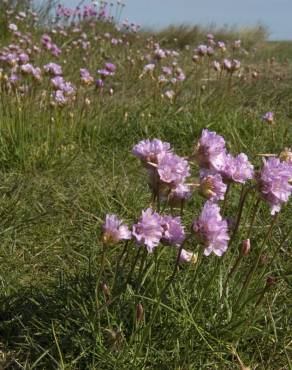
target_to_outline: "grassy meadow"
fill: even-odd
[[[3,2],[0,43],[0,182],[0,369],[83,369],[232,370],[239,369],[292,370],[291,255],[292,202],[285,202],[277,216],[271,216],[269,204],[259,198],[256,188],[248,184],[231,184],[226,201],[220,203],[222,216],[239,222],[224,256],[204,256],[202,247],[193,235],[186,239],[186,248],[196,254],[196,263],[177,263],[177,248],[159,245],[149,254],[143,246],[137,247],[134,239],[109,246],[102,242],[102,228],[107,214],[115,214],[131,227],[150,205],[163,213],[181,215],[180,207],[170,208],[167,202],[158,207],[153,202],[147,181],[147,173],[131,149],[141,140],[157,138],[170,143],[178,155],[186,157],[194,150],[204,128],[224,137],[228,150],[234,154],[245,153],[257,172],[261,168],[263,159],[292,147],[292,42],[268,42],[262,28],[240,30],[214,28],[214,53],[201,56],[197,45],[208,44],[207,31],[197,27],[174,27],[155,33],[125,23],[119,30],[103,15],[82,15],[74,19],[60,15],[58,23],[39,24],[36,14],[27,9],[10,8]],[[43,67],[51,62],[61,65],[64,79],[72,84],[74,92],[57,99],[51,79]],[[181,218],[186,234],[190,234],[192,220],[200,215],[205,199],[195,190],[186,203]],[[191,182],[198,182],[198,164],[190,160]],[[242,240],[250,237],[250,252],[244,258],[241,253]],[[121,23],[122,6],[116,4],[111,11],[117,23]],[[233,71],[223,66],[223,59],[241,61]],[[21,66],[28,63],[41,69],[35,75],[24,71]],[[114,63],[116,70],[105,76],[100,72],[106,63]],[[82,82],[80,68],[86,68],[93,78]],[[262,120],[263,115],[270,111],[274,113],[273,123]],[[172,80],[166,73],[162,79],[162,67],[172,68]],[[29,54],[29,62],[20,61],[20,53]],[[224,41],[226,49],[218,47],[217,41]],[[243,205],[244,192],[250,186],[250,190]],[[213,65],[214,60],[220,63],[217,71]]]

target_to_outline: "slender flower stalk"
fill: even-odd
[[[234,306],[239,307],[240,302],[244,296],[248,288],[251,281],[260,261],[262,251],[266,243],[266,242],[270,236],[276,223],[278,214],[277,215],[273,217],[271,224],[267,233],[259,249],[257,258],[254,263],[251,267],[249,271],[243,284],[237,299],[236,305]]]

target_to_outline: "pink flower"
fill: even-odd
[[[159,153],[157,157],[158,161],[158,165],[157,170],[161,181],[168,184],[174,186],[180,183],[183,183],[186,177],[190,176],[190,170],[189,165],[187,161],[181,157],[175,154],[167,152]]]
[[[218,256],[222,256],[226,251],[228,247],[228,243],[229,239],[227,221],[222,219],[220,213],[220,209],[218,205],[211,202],[212,201],[207,201],[198,219],[193,222],[192,228],[196,236],[199,241],[205,248],[204,255],[208,256],[212,252]]]
[[[159,243],[162,237],[163,233],[163,229],[161,225],[161,216],[154,211],[149,207],[146,211],[142,211],[142,215],[138,223],[133,226],[132,234],[136,239],[137,245],[145,245],[149,253],[153,252],[153,250]]]
[[[229,154],[225,155],[225,160],[220,171],[221,174],[224,180],[244,184],[248,180],[253,178],[254,174],[253,165],[249,161],[247,156],[243,153],[242,153],[235,157]]]
[[[182,226],[180,217],[164,216],[161,221],[162,226],[163,230],[162,241],[163,242],[167,244],[172,245],[179,247],[183,242],[185,238],[185,236],[184,227]]]
[[[194,265],[197,261],[197,254],[194,253],[186,250],[184,249],[181,250],[180,258],[180,262],[187,263],[194,263]]]
[[[223,182],[221,175],[217,173],[211,174],[213,173],[207,174],[209,173],[205,171],[201,171],[200,187],[200,191],[202,195],[208,199],[209,199],[216,202],[216,201],[223,200],[227,189],[227,185]]]
[[[122,220],[118,219],[119,218],[115,215],[111,215],[107,214],[106,216],[106,220],[103,226],[103,234],[102,239],[105,244],[109,245],[113,245],[118,243],[118,241],[131,239],[131,233],[126,225],[123,224]]]
[[[268,202],[271,208],[271,214],[273,215],[281,210],[282,205],[288,201],[290,196],[292,192],[292,186],[291,182],[292,178],[292,166],[287,162],[280,162],[279,158],[272,157],[267,159],[268,160],[263,159],[264,164],[258,176],[257,177],[259,190],[262,197],[264,199]]]
[[[204,129],[197,145],[195,149],[194,156],[198,163],[200,167],[210,169],[219,170],[223,166],[225,159],[226,151],[224,138],[218,135],[214,132],[209,131],[208,129]]]
[[[133,147],[132,152],[132,153],[142,161],[144,162],[148,162],[157,163],[158,161],[158,155],[162,153],[169,152],[171,151],[170,144],[167,142],[163,142],[159,139],[155,139],[151,140],[147,139],[141,141]]]

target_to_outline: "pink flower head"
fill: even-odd
[[[143,72],[145,73],[148,72],[152,72],[155,68],[155,64],[153,63],[148,63],[150,64],[146,64],[143,68]]]
[[[108,70],[104,68],[105,69],[99,69],[97,72],[104,78],[108,76],[112,76],[113,74],[113,72],[111,72]]]
[[[121,220],[115,215],[106,214],[106,220],[103,226],[103,234],[102,239],[104,243],[108,245],[112,245],[116,244],[120,241],[123,240],[127,240],[131,239],[131,233],[127,226],[123,224],[122,220]]]
[[[216,72],[220,72],[221,70],[221,66],[220,62],[219,62],[215,60],[215,61],[212,62],[212,66],[213,68]]]
[[[218,41],[218,43],[217,43],[219,48],[224,52],[226,51],[226,46],[224,42],[222,41]]]
[[[68,96],[67,98],[62,90],[57,90],[51,94],[51,96],[53,99],[53,103],[59,106],[63,106],[67,104],[68,102]]]
[[[157,155],[158,165],[157,170],[161,181],[170,185],[174,186],[180,183],[183,183],[186,177],[190,176],[190,170],[189,166],[188,161],[181,157],[177,155],[170,152],[164,152]]]
[[[249,161],[247,156],[243,153],[242,153],[235,157],[229,154],[225,155],[225,160],[220,172],[222,176],[225,181],[230,181],[244,184],[248,180],[253,178],[254,174],[253,165]]]
[[[94,79],[90,74],[88,70],[84,68],[81,68],[80,71],[81,80],[84,85],[89,85],[93,83]]]
[[[163,73],[167,75],[171,75],[172,73],[172,68],[170,67],[165,66],[163,67],[162,68]]]
[[[100,79],[96,79],[95,83],[97,88],[98,88],[102,89],[104,86],[104,81],[103,80],[99,78]]]
[[[226,153],[225,144],[225,140],[214,132],[209,131],[208,129],[204,129],[198,143],[195,151],[194,156],[200,166],[204,168],[211,169],[219,170],[223,166],[225,158]]]
[[[64,78],[61,76],[56,76],[51,79],[51,83],[54,89],[58,90],[62,90],[62,87],[65,82]]]
[[[16,24],[12,23],[11,22],[8,26],[8,29],[13,32],[17,32],[18,30],[18,28]]]
[[[49,63],[44,66],[44,68],[45,72],[56,76],[61,75],[63,74],[61,66],[55,63]]]
[[[207,45],[199,45],[196,49],[195,51],[201,56],[205,56],[207,54],[208,50],[208,49]]]
[[[107,70],[113,74],[116,70],[116,65],[112,63],[106,63],[105,65],[105,69]]]
[[[195,234],[197,238],[205,248],[204,255],[208,256],[212,252],[218,256],[222,256],[226,251],[228,247],[228,243],[229,239],[227,221],[222,219],[219,206],[211,201],[207,201],[198,219],[194,221],[192,227]]]
[[[232,69],[232,61],[228,59],[224,59],[223,62],[223,69],[228,70],[226,71],[231,71]]]
[[[169,196],[170,200],[175,201],[181,200],[185,200],[190,198],[192,193],[189,185],[187,185],[183,183],[179,183],[175,188],[171,189],[170,195]]]
[[[162,219],[161,224],[163,229],[162,242],[171,245],[178,247],[182,244],[185,238],[185,236],[184,227],[182,226],[180,217],[164,216]]]
[[[200,185],[200,191],[203,196],[212,201],[216,201],[223,200],[227,189],[227,185],[223,182],[221,175],[217,173],[212,174],[212,173],[208,174],[208,171],[201,171],[200,176],[201,174]]]
[[[163,229],[161,225],[161,216],[154,211],[150,207],[146,211],[142,211],[142,215],[138,223],[133,226],[132,234],[135,238],[138,245],[145,245],[149,253],[153,252],[153,250],[159,243],[162,237],[163,233]]]
[[[50,36],[46,34],[44,34],[43,36],[42,34],[41,41],[43,45],[44,45],[48,44],[52,42],[52,40]]]
[[[42,73],[40,68],[38,67],[34,68],[33,67],[32,73],[33,77],[38,81],[40,81],[42,78]]]
[[[34,67],[29,63],[21,65],[20,69],[22,73],[27,74],[32,74]]]
[[[212,56],[213,55],[215,51],[214,51],[213,47],[209,46],[207,49],[207,54],[208,56]]]
[[[155,139],[151,140],[147,139],[141,141],[133,147],[132,152],[135,156],[139,158],[142,162],[148,162],[157,163],[158,161],[158,155],[162,153],[166,153],[171,151],[170,143],[166,142],[162,142],[162,141],[158,139]]]
[[[272,157],[267,159],[268,160],[263,159],[264,164],[257,178],[260,192],[262,197],[268,202],[271,208],[271,214],[273,215],[281,210],[282,205],[288,201],[292,191],[292,186],[291,182],[292,178],[292,167],[289,163],[285,162],[280,162],[279,158]]]
[[[185,263],[194,263],[194,265],[197,261],[197,254],[194,253],[186,250],[184,249],[181,250],[180,258],[180,262]]]
[[[158,59],[162,59],[166,57],[166,54],[164,50],[160,48],[157,48],[154,53],[155,54],[155,58]]]
[[[274,113],[270,111],[266,113],[262,116],[262,121],[269,123],[273,123],[274,121]]]
[[[28,63],[29,59],[29,56],[25,53],[20,53],[18,57],[20,62],[20,63],[24,64]]]

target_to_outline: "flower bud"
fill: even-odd
[[[289,148],[285,148],[280,154],[279,156],[280,160],[285,162],[292,163],[292,150]]]
[[[200,57],[198,55],[194,55],[192,58],[192,60],[194,63],[198,63],[200,61]]]
[[[144,317],[144,309],[141,303],[138,303],[137,307],[136,305],[136,323],[139,324],[143,321]]]
[[[106,298],[107,300],[110,296],[110,292],[108,287],[106,283],[104,281],[101,285],[101,287],[102,291]]]
[[[242,250],[241,248],[242,255],[246,256],[246,254],[247,256],[250,250],[250,239],[245,239],[244,241],[243,239],[242,246]]]
[[[272,286],[274,286],[277,282],[277,278],[273,276],[269,276],[266,281],[266,285],[267,287]]]

